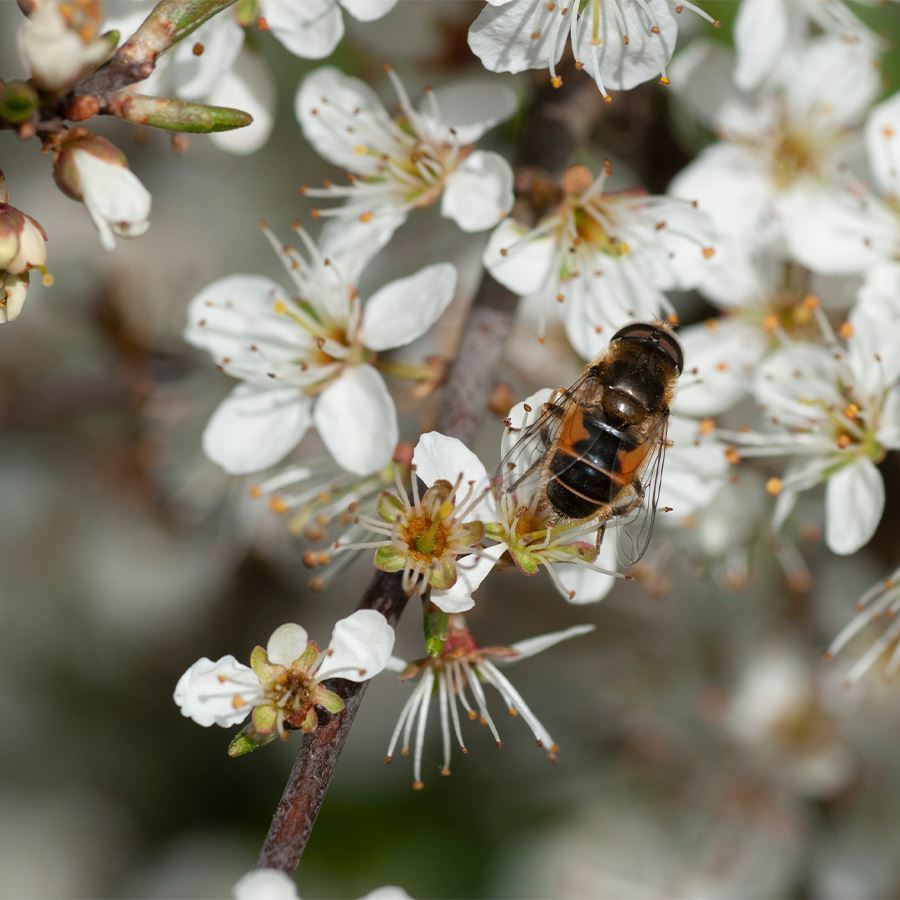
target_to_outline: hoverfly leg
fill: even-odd
[[[599,527],[596,532],[595,539],[595,548],[598,554],[605,534],[606,526],[606,520],[604,519],[601,523]]]

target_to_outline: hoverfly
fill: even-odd
[[[593,360],[570,388],[555,390],[533,421],[524,426],[519,437],[502,459],[493,482],[496,496],[512,497],[526,520],[543,522],[548,527],[569,523],[586,525],[596,521],[598,549],[608,521],[617,518],[617,551],[621,565],[632,565],[642,557],[649,543],[657,507],[666,448],[669,413],[675,384],[683,368],[683,352],[677,339],[667,324],[638,322],[627,325],[614,334],[606,350]]]

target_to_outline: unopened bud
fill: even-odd
[[[37,93],[29,84],[19,81],[12,81],[0,84],[0,118],[13,125],[25,122],[33,117],[39,108],[39,99]]]
[[[11,322],[19,316],[25,302],[29,280],[28,272],[22,275],[15,275],[8,273],[0,273],[0,324]]]
[[[40,225],[34,220],[14,207],[4,202],[0,204],[0,269],[15,275],[20,275],[35,267],[42,267],[46,261],[46,236]]]
[[[88,133],[82,133],[64,143],[55,158],[53,172],[56,183],[67,196],[83,202],[100,234],[101,242],[106,249],[111,250],[115,247],[115,236],[136,237],[148,230],[151,204],[151,195],[128,167],[124,154],[104,137]]]

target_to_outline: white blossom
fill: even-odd
[[[791,512],[799,493],[820,484],[826,484],[826,544],[837,554],[853,554],[870,540],[881,518],[885,501],[883,481],[877,465],[889,449],[900,448],[900,359],[895,351],[900,344],[900,319],[859,306],[853,310],[843,333],[849,335],[842,344],[835,338],[823,316],[819,319],[826,341],[825,345],[788,341],[764,361],[757,372],[754,387],[755,398],[768,417],[771,430],[764,432],[741,431],[719,434],[739,447],[741,456],[786,456],[792,459],[782,478],[769,480],[768,490],[778,496],[773,523],[779,527]]]
[[[401,680],[420,679],[403,708],[392,735],[385,762],[392,762],[398,742],[402,756],[413,756],[414,778],[413,789],[423,788],[422,763],[427,722],[433,696],[438,697],[443,749],[442,775],[450,776],[451,745],[454,735],[462,753],[468,753],[460,725],[460,706],[471,721],[478,721],[489,729],[498,747],[502,744],[498,730],[489,712],[483,685],[488,684],[495,688],[505,703],[510,716],[520,716],[532,732],[540,748],[545,749],[551,761],[556,761],[559,747],[500,668],[534,655],[571,638],[592,632],[594,625],[582,625],[525,640],[508,646],[479,647],[461,615],[451,615],[448,636],[439,656],[407,663],[393,656],[386,667],[401,674]]]
[[[713,255],[711,227],[704,214],[687,201],[632,191],[602,193],[611,168],[607,162],[596,180],[584,166],[570,167],[563,179],[563,192],[558,206],[530,228],[508,219],[493,232],[482,259],[492,275],[511,290],[523,296],[537,295],[543,308],[538,334],[544,336],[547,314],[556,309],[563,318],[570,343],[582,357],[591,358],[607,345],[611,333],[633,320],[652,320],[675,314],[663,291],[694,287],[702,280],[704,267]]]
[[[58,0],[39,0],[31,16],[21,25],[18,36],[19,51],[24,63],[29,68],[33,82],[44,91],[56,92],[68,87],[97,67],[110,56],[114,47],[109,41],[95,35],[95,28],[89,26],[81,27],[63,14]]]
[[[251,714],[257,734],[277,734],[286,738],[288,726],[312,732],[317,726],[317,706],[336,714],[344,708],[341,698],[321,685],[326,679],[336,678],[360,682],[376,676],[388,662],[394,642],[394,632],[381,613],[371,610],[359,610],[336,623],[329,645],[323,652],[301,626],[291,623],[280,626],[271,635],[266,648],[256,647],[251,656],[251,667],[245,666],[229,655],[214,662],[204,657],[195,662],[179,679],[173,697],[184,716],[205,727],[215,724],[227,728],[240,723]]]
[[[846,786],[854,774],[855,764],[849,748],[840,736],[837,723],[823,703],[810,660],[805,659],[802,648],[783,641],[766,644],[751,659],[736,688],[726,716],[726,727],[736,739],[744,744],[776,779],[800,794],[815,797],[832,797]]]
[[[678,391],[675,407],[680,414],[708,416],[724,413],[750,392],[758,366],[768,353],[780,346],[781,338],[821,340],[818,309],[844,317],[853,299],[846,285],[827,278],[813,276],[780,255],[774,248],[761,249],[751,254],[745,253],[737,241],[733,240],[719,247],[700,287],[701,292],[722,312],[718,316],[684,328],[679,332],[686,368],[697,379]]]
[[[741,0],[734,26],[734,40],[737,58],[735,81],[742,90],[752,90],[777,69],[785,53],[790,53],[793,43],[802,40],[815,31],[826,34],[849,43],[863,43],[874,49],[882,49],[883,41],[847,8],[843,0]]]
[[[569,42],[577,64],[593,78],[605,99],[610,99],[607,90],[627,90],[655,77],[668,84],[667,66],[675,49],[678,15],[686,8],[718,26],[718,22],[694,4],[663,0],[588,0],[578,3],[567,0],[557,3],[544,0],[490,0],[469,30],[469,46],[490,71],[518,73],[528,69],[548,69],[553,86],[561,87],[562,79],[555,70]]]
[[[204,434],[204,447],[209,457],[234,475],[260,471],[284,459],[313,424],[337,463],[352,474],[365,475],[378,471],[388,464],[399,439],[395,405],[375,364],[378,353],[410,343],[425,333],[446,309],[455,294],[456,270],[451,264],[435,264],[380,288],[364,305],[353,284],[361,264],[370,254],[371,247],[353,246],[346,255],[327,244],[320,249],[298,228],[307,255],[281,244],[264,225],[264,231],[285,266],[295,292],[293,298],[267,277],[248,275],[227,276],[208,285],[191,302],[185,339],[209,352],[225,372],[242,381],[215,411]]]
[[[407,593],[423,594],[431,587],[430,601],[446,612],[461,611],[472,607],[471,593],[480,581],[480,558],[487,560],[488,570],[502,550],[482,550],[481,543],[485,535],[484,514],[490,510],[483,502],[488,490],[485,479],[478,480],[480,462],[462,443],[434,432],[422,436],[414,451],[411,472],[412,500],[407,499],[406,489],[397,472],[395,490],[381,492],[374,515],[359,516],[356,521],[363,531],[379,539],[353,543],[343,536],[335,545],[336,549],[375,548],[374,566],[383,572],[403,572],[401,585]],[[429,467],[420,473],[418,467],[436,441],[446,445],[449,441],[462,459],[456,476],[435,478]],[[418,481],[420,476],[428,487],[421,496]]]
[[[92,134],[66,141],[57,153],[54,163],[54,176],[59,187],[72,198],[83,202],[100,236],[101,243],[106,250],[114,250],[117,236],[131,238],[141,236],[149,227],[149,218],[152,200],[150,193],[128,167],[124,154],[103,137]]]
[[[320,189],[303,187],[305,195],[344,201],[340,206],[314,210],[314,215],[332,219],[329,233],[340,233],[346,242],[369,240],[368,233],[380,228],[392,234],[412,210],[440,201],[441,213],[467,232],[481,231],[496,225],[511,208],[513,200],[511,167],[499,154],[475,149],[473,145],[482,135],[516,111],[516,95],[505,86],[483,81],[463,82],[428,92],[419,108],[414,107],[393,69],[386,68],[399,100],[400,112],[392,118],[369,86],[328,66],[312,72],[301,84],[296,97],[296,114],[305,136],[322,156],[349,171],[351,180],[347,186],[329,185]]]
[[[725,50],[698,41],[674,60],[675,86],[687,107],[718,134],[719,140],[709,146],[674,179],[669,190],[672,195],[698,201],[723,236],[738,241],[747,251],[771,245],[810,225],[808,220],[785,216],[785,208],[798,193],[818,198],[833,190],[843,177],[841,169],[853,152],[856,142],[855,129],[880,88],[875,59],[869,48],[835,38],[821,37],[792,46],[784,53],[778,70],[754,95],[741,94],[734,85],[731,56]]]

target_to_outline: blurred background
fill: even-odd
[[[277,129],[264,150],[250,158],[228,156],[198,136],[177,154],[165,136],[114,123],[108,129],[154,197],[149,234],[104,254],[85,211],[54,188],[49,159],[7,138],[0,161],[15,203],[47,228],[53,288],[32,287],[22,318],[0,330],[0,707],[0,893],[1,897],[222,897],[254,862],[298,745],[296,739],[234,762],[225,756],[229,733],[184,720],[170,698],[177,678],[197,657],[232,653],[242,660],[282,621],[299,620],[319,642],[355,604],[371,570],[362,558],[320,595],[308,592],[303,540],[289,534],[283,521],[203,458],[199,435],[230,381],[180,338],[189,299],[211,279],[237,272],[281,274],[255,223],[263,216],[282,234],[295,218],[313,224],[296,187],[335,175],[305,144],[293,114],[293,94],[306,65],[265,35],[255,34],[278,81]],[[818,541],[815,497],[780,560],[760,534],[768,512],[750,475],[727,486],[702,528],[659,527],[638,583],[620,585],[599,606],[569,607],[543,579],[500,574],[484,590],[469,623],[482,644],[504,643],[590,621],[597,631],[509,671],[516,686],[561,745],[560,764],[550,767],[521,720],[501,721],[503,750],[468,721],[469,757],[455,756],[452,778],[439,778],[440,744],[435,727],[425,756],[426,790],[414,792],[407,762],[382,763],[390,732],[410,688],[385,674],[371,685],[297,877],[302,897],[357,897],[381,884],[400,884],[414,897],[896,897],[900,890],[900,684],[885,684],[877,671],[853,689],[842,684],[848,661],[823,662],[822,651],[853,614],[853,600],[897,565],[900,472],[895,455],[882,465],[890,498],[878,535],[863,553],[835,558]],[[379,74],[384,60],[399,68],[410,90],[479,70],[464,41],[481,3],[406,0],[381,22],[349,26],[334,62],[390,96]],[[434,261],[453,260],[462,272],[458,300],[427,340],[404,352],[409,360],[453,351],[485,236],[464,235],[429,209],[416,215],[364,277],[366,290]],[[510,339],[502,376],[515,397],[570,379],[580,368],[557,335],[539,348],[525,316]],[[687,161],[709,136],[674,142],[665,92],[653,84],[619,100],[616,115],[585,152],[589,161],[621,152],[633,123],[656,116],[672,144],[656,148],[661,157]],[[393,385],[409,439],[428,428],[439,396],[422,403],[398,382]],[[16,5],[0,3],[0,56],[15,61]],[[420,622],[411,614],[399,627],[398,654],[421,655]],[[478,448],[489,469],[496,457],[501,421],[486,419]],[[864,11],[883,34],[898,34],[898,9],[892,6]],[[733,4],[705,2],[725,23],[715,38],[728,41]],[[697,297],[683,297],[679,308],[690,322],[709,312]],[[886,66],[886,93],[899,87],[894,53]],[[492,138],[507,153],[515,123]],[[793,563],[793,552],[806,559],[810,578]],[[316,452],[314,435],[299,453]]]

